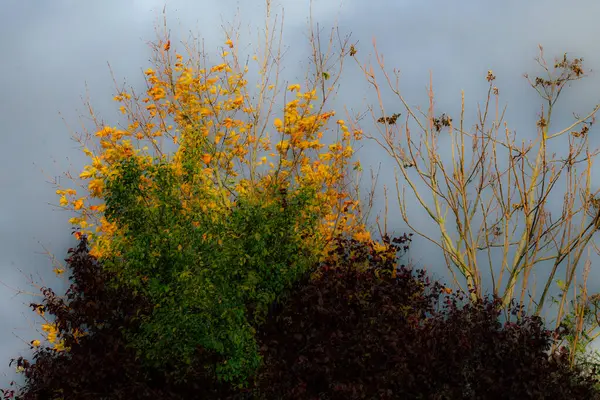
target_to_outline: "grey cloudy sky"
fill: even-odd
[[[53,275],[50,261],[42,253],[44,246],[60,260],[65,258],[67,249],[76,243],[70,236],[69,215],[52,206],[58,199],[47,179],[61,175],[66,170],[77,172],[83,165],[84,160],[58,112],[75,131],[80,127],[79,115],[87,116],[81,101],[87,82],[92,106],[109,123],[117,117],[117,106],[112,100],[114,89],[107,63],[111,64],[118,81],[143,89],[142,70],[150,66],[151,49],[145,43],[155,39],[154,25],[165,4],[165,0],[103,1],[39,1],[5,0],[0,15],[0,86],[3,91],[0,112],[0,281],[11,287],[31,290],[19,269],[28,274],[38,274],[54,289],[65,288]],[[427,106],[426,87],[432,70],[437,109],[456,115],[460,105],[460,91],[465,89],[467,105],[466,118],[474,121],[476,104],[484,101],[487,89],[485,75],[488,69],[494,69],[503,104],[509,104],[505,120],[525,139],[530,138],[541,102],[522,76],[526,72],[540,72],[534,60],[538,44],[543,44],[548,61],[567,52],[572,56],[584,57],[587,68],[600,68],[600,23],[600,2],[593,0],[532,0],[528,1],[436,0],[409,1],[403,0],[314,0],[314,19],[327,29],[337,22],[343,35],[351,33],[361,55],[371,53],[371,39],[375,37],[388,67],[402,70],[401,89],[411,105]],[[174,36],[185,38],[189,30],[204,38],[207,51],[211,51],[224,42],[220,23],[232,21],[239,6],[243,32],[262,27],[264,6],[262,0],[210,0],[180,1],[166,1],[169,24]],[[16,375],[8,366],[9,358],[29,354],[27,342],[40,337],[35,331],[35,319],[27,306],[31,298],[0,286],[0,371],[7,371],[0,381],[2,388]],[[292,50],[284,63],[290,80],[303,74],[296,61],[308,57],[307,32],[308,0],[282,0],[274,5],[285,7],[284,44]],[[598,103],[598,75],[593,73],[564,95],[555,121],[560,127],[570,123],[571,112],[585,113]],[[341,112],[343,104],[360,111],[369,88],[355,66],[347,63],[340,94],[332,106]],[[368,167],[383,162],[380,182],[394,188],[391,164],[376,146],[366,145],[359,154],[368,181]],[[420,264],[445,277],[443,259],[422,242],[415,241],[411,255]],[[391,228],[402,233],[404,228],[399,216],[392,212],[389,223]],[[590,290],[598,290],[600,274],[592,272]],[[401,107],[396,101],[390,101],[386,108]],[[592,139],[593,148],[599,141]]]

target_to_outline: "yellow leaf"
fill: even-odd
[[[370,232],[366,232],[362,231],[364,232],[358,232],[354,234],[354,239],[360,242],[367,241],[370,239]]]
[[[67,199],[64,195],[60,197],[59,203],[61,206],[65,206],[68,205],[68,201]]]
[[[61,351],[65,351],[66,349],[64,345],[64,341],[59,342],[54,345],[54,350],[59,352]]]
[[[373,247],[376,252],[383,252],[387,250],[387,247],[384,245],[380,243],[375,243]]]
[[[80,198],[74,202],[74,208],[75,210],[79,210],[79,209],[83,208],[84,204],[83,198]]]
[[[38,340],[33,340],[31,343],[33,347],[39,347],[41,344],[42,343]]]
[[[104,137],[110,136],[112,134],[113,130],[112,128],[108,126],[104,126],[102,129],[95,133],[96,136],[101,138]]]
[[[104,188],[104,183],[102,179],[95,179],[91,181],[90,181],[88,185],[88,188],[90,192],[90,195],[96,197],[100,196],[103,188]]]
[[[90,166],[86,166],[85,165],[84,170],[80,175],[79,177],[82,179],[87,179],[93,177],[96,172],[96,169]]]
[[[179,78],[177,83],[181,84],[182,85],[188,85],[192,83],[193,81],[193,79],[190,73],[186,71],[187,72],[182,73],[182,74]]]
[[[301,88],[299,84],[294,84],[289,86],[288,85],[288,90],[291,91],[300,91]]]
[[[227,65],[228,64],[223,63],[223,64],[216,65],[212,67],[210,71],[213,72],[218,72],[223,70],[226,69]]]
[[[92,211],[104,211],[105,207],[106,206],[102,204],[100,205],[93,205],[88,208]]]
[[[277,118],[274,121],[274,126],[279,129],[280,128],[283,126],[283,123],[281,119]]]

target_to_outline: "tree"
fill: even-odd
[[[148,367],[164,367],[177,361],[178,371],[184,380],[198,345],[226,357],[212,372],[220,379],[242,384],[261,363],[253,334],[274,301],[321,258],[335,235],[345,231],[369,241],[359,205],[356,187],[351,187],[348,171],[353,152],[352,144],[361,138],[360,132],[351,132],[343,120],[330,121],[336,113],[326,107],[341,73],[346,42],[341,43],[340,55],[334,60],[334,49],[323,55],[319,40],[312,36],[314,72],[304,84],[283,84],[279,75],[281,51],[273,45],[277,38],[268,0],[263,58],[255,57],[259,79],[257,94],[248,89],[249,64],[240,64],[239,37],[234,30],[226,30],[220,63],[210,64],[206,54],[187,44],[187,58],[177,52],[166,28],[153,47],[155,55],[153,68],[145,70],[148,86],[145,97],[118,87],[115,99],[130,123],[123,129],[100,123],[89,106],[97,131],[75,137],[91,161],[78,176],[89,196],[81,196],[75,188],[59,188],[60,205],[79,214],[70,221],[89,239],[92,254],[115,276],[113,285],[131,287],[135,294],[143,294],[154,306],[153,311],[142,319],[140,329],[126,335]],[[161,143],[165,137],[178,146],[174,154],[167,154]],[[327,131],[337,133],[337,139],[327,146],[321,141]],[[281,114],[275,107],[281,96],[285,102]],[[270,131],[280,139],[272,144]]]
[[[339,51],[333,51],[333,32],[328,52],[322,52],[319,36],[311,32],[313,66],[304,84],[289,84],[280,77],[281,51],[272,44],[277,40],[268,2],[263,58],[256,57],[259,80],[257,94],[248,89],[249,64],[241,64],[239,37],[234,30],[226,31],[219,63],[210,63],[205,53],[188,46],[188,58],[176,52],[166,28],[153,47],[155,53],[154,66],[145,71],[148,86],[144,96],[117,86],[116,100],[128,121],[127,127],[112,127],[99,120],[89,106],[95,129],[76,137],[90,161],[76,179],[66,174],[87,196],[72,187],[57,189],[61,206],[78,214],[70,222],[77,227],[76,237],[90,242],[90,254],[110,276],[109,287],[144,299],[149,305],[132,325],[123,324],[114,338],[141,361],[140,371],[158,371],[179,386],[200,376],[242,387],[259,371],[262,356],[256,335],[277,303],[299,282],[309,276],[321,283],[325,272],[314,268],[341,245],[336,239],[346,234],[385,253],[386,247],[370,240],[357,186],[351,187],[348,170],[354,154],[353,144],[364,136],[342,119],[332,120],[335,114],[326,104],[338,82],[346,54],[356,57],[356,48],[341,39]],[[384,115],[376,120],[385,126],[385,144],[414,190],[406,170],[414,166],[433,191],[434,207],[429,207],[415,189],[414,193],[441,229],[442,241],[436,243],[466,279],[474,308],[482,302],[481,276],[475,253],[497,246],[488,236],[504,236],[504,261],[498,283],[502,282],[509,247],[518,249],[501,302],[506,308],[512,299],[517,276],[545,258],[539,253],[554,243],[558,250],[552,279],[559,264],[574,253],[577,262],[597,225],[589,224],[572,240],[569,222],[576,216],[569,199],[560,223],[552,223],[542,205],[566,169],[573,188],[580,183],[575,173],[588,130],[571,133],[569,162],[555,168],[546,159],[546,142],[570,130],[548,134],[549,115],[540,118],[541,140],[530,180],[515,173],[519,159],[523,164],[531,147],[517,147],[509,140],[502,142],[482,129],[488,113],[482,114],[481,125],[473,135],[475,162],[465,171],[464,130],[460,127],[454,175],[446,172],[435,149],[436,135],[446,127],[456,134],[449,116],[433,117],[433,92],[426,125],[409,112],[424,132],[429,165],[418,151],[407,127],[408,153],[391,142],[391,130],[400,114]],[[543,87],[552,107],[564,84],[582,76],[580,61],[566,62],[556,64],[566,72],[558,78],[536,81],[535,87]],[[49,342],[56,342],[53,350],[69,361],[74,345],[68,341],[82,333],[76,324],[52,325],[47,327]],[[479,235],[485,239],[483,247],[472,236],[473,207],[466,189],[475,176],[479,178],[475,203],[486,215]],[[516,243],[498,228],[519,213],[525,214],[526,228]],[[440,207],[444,199],[456,216],[460,240],[453,244]],[[502,172],[495,156],[498,145],[507,147],[511,169]],[[490,187],[500,209],[489,208],[481,193]],[[384,271],[393,278],[398,271],[389,263],[386,268],[373,270],[376,277]],[[178,147],[173,154],[166,153],[163,144],[165,136]],[[322,142],[327,131],[339,136],[328,146]],[[586,198],[581,210],[590,212],[596,203]],[[69,304],[61,302],[62,314],[70,314]],[[378,91],[374,75],[365,68],[365,72]],[[497,92],[489,72],[490,94]],[[276,143],[271,143],[270,130],[280,137]],[[563,244],[557,245],[557,233],[562,233]],[[511,203],[518,192],[522,203]],[[401,209],[404,219],[408,221],[406,208]],[[497,210],[499,218],[488,221]],[[542,194],[534,205],[538,188]],[[449,194],[440,194],[445,184]],[[284,109],[276,111],[280,99]],[[492,310],[499,309],[494,299]],[[427,163],[423,169],[416,161]],[[574,125],[586,123],[586,117]]]
[[[372,117],[379,135],[366,135],[370,139],[375,140],[393,159],[397,168],[396,185],[400,210],[403,219],[413,231],[442,250],[455,284],[461,289],[465,281],[473,301],[482,299],[482,274],[490,271],[494,295],[500,297],[504,308],[516,297],[523,305],[530,277],[535,267],[542,263],[549,264],[548,271],[535,276],[545,276],[545,284],[538,299],[530,295],[528,309],[535,303],[535,315],[539,315],[549,299],[549,290],[561,268],[565,269],[565,280],[558,282],[562,293],[556,325],[560,325],[565,314],[567,293],[573,289],[577,298],[575,279],[584,251],[594,246],[593,237],[599,226],[598,190],[593,190],[590,177],[597,150],[590,149],[588,139],[599,105],[583,117],[577,116],[571,125],[551,132],[551,119],[560,95],[567,85],[585,77],[581,58],[568,59],[566,54],[551,67],[544,60],[542,46],[538,61],[548,76],[527,80],[544,100],[537,124],[537,138],[530,143],[519,144],[506,125],[502,128],[504,112],[499,110],[499,89],[494,85],[495,75],[489,70],[486,77],[489,87],[484,108],[478,108],[477,122],[471,132],[464,125],[465,101],[462,95],[460,120],[456,123],[448,114],[435,112],[432,82],[429,87],[429,107],[427,113],[413,111],[400,92],[398,71],[394,80],[388,72],[374,42],[376,60],[385,82],[380,85],[371,64],[360,64],[355,53],[354,57],[379,100],[378,111],[371,107]],[[439,232],[439,239],[420,231],[407,211],[405,192],[407,188],[430,217]],[[391,117],[381,101],[386,86],[399,101],[406,112],[405,125],[397,125],[398,113]],[[564,198],[562,212],[558,217],[551,215],[547,204],[550,198]],[[519,295],[515,293],[517,282],[520,278],[522,283]],[[450,141],[442,150],[437,145],[442,141]],[[584,268],[582,281],[586,281],[589,268]],[[555,149],[565,152],[563,156],[550,153]],[[400,189],[400,179],[405,181],[404,187]],[[358,120],[351,125],[358,130]],[[419,134],[413,134],[412,123]],[[425,190],[417,189],[423,183]]]

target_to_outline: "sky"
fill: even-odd
[[[40,293],[30,282],[65,291],[64,283],[55,277],[46,250],[62,261],[68,248],[76,244],[67,221],[70,215],[57,207],[58,199],[51,181],[67,170],[78,173],[86,162],[70,135],[85,126],[91,128],[82,100],[87,94],[96,112],[108,122],[118,120],[118,105],[111,100],[115,93],[108,62],[118,82],[144,89],[143,71],[150,66],[151,49],[146,43],[156,38],[154,29],[165,5],[171,35],[185,40],[190,32],[204,39],[206,49],[214,54],[225,40],[221,26],[240,18],[242,38],[251,39],[265,20],[262,1],[200,0],[150,0],[86,2],[59,0],[48,2],[6,0],[0,13],[0,86],[4,91],[0,109],[0,265],[0,354],[1,388],[18,375],[8,365],[10,358],[29,355],[28,341],[39,338],[39,321],[27,305],[37,299],[26,294],[16,295],[15,289]],[[543,45],[548,62],[568,51],[569,57],[583,57],[585,68],[600,68],[600,27],[596,19],[600,12],[600,3],[593,0],[542,0],[493,2],[477,0],[448,1],[360,0],[313,0],[313,20],[326,30],[338,25],[341,35],[350,35],[364,61],[368,58],[375,37],[379,51],[385,55],[386,67],[401,69],[401,92],[411,106],[427,107],[427,86],[432,72],[437,109],[459,118],[461,89],[465,91],[467,121],[474,121],[477,103],[482,104],[487,92],[486,72],[493,69],[501,95],[501,105],[508,105],[505,119],[520,139],[532,139],[541,102],[522,74],[541,72],[534,59],[538,54],[538,44]],[[275,12],[285,11],[283,46],[290,49],[284,61],[286,75],[291,81],[303,76],[309,47],[307,43],[309,7],[308,0],[282,0],[273,4]],[[572,112],[587,113],[598,103],[599,76],[593,71],[588,78],[577,83],[562,96],[554,120],[558,128],[570,125]],[[374,97],[356,65],[347,62],[339,94],[331,106],[343,113],[344,106],[361,111]],[[383,210],[382,184],[386,184],[395,198],[392,162],[376,144],[367,142],[357,155],[365,168],[364,189],[370,187],[368,168],[381,168],[374,213]],[[442,277],[447,277],[443,256],[423,240],[415,239],[410,255],[415,263]],[[388,230],[402,233],[407,230],[391,201]],[[423,211],[409,205],[410,213],[427,232],[436,233]],[[600,280],[595,256],[588,285],[591,293],[599,290]],[[383,98],[387,109],[403,108],[392,96]],[[598,139],[592,136],[591,146],[598,147]]]

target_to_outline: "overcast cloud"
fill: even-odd
[[[126,82],[141,91],[144,87],[142,71],[150,65],[151,50],[145,43],[155,39],[154,26],[165,4],[164,0],[43,1],[5,0],[0,15],[0,86],[3,90],[0,114],[0,281],[13,288],[33,290],[19,269],[41,282],[37,274],[60,293],[66,287],[53,275],[50,260],[42,254],[44,246],[60,260],[65,258],[67,249],[76,243],[70,234],[69,215],[52,205],[58,200],[48,179],[62,175],[67,169],[77,173],[85,162],[59,113],[73,130],[80,131],[80,115],[87,116],[81,100],[88,85],[92,106],[107,123],[116,124],[117,106],[112,100],[114,89],[107,63],[111,65],[119,83]],[[337,23],[343,35],[351,33],[361,55],[371,53],[374,36],[389,68],[401,69],[401,89],[411,105],[427,106],[426,87],[432,70],[437,109],[458,117],[461,90],[465,90],[468,126],[474,121],[477,103],[483,103],[487,90],[486,71],[493,68],[503,103],[508,105],[505,121],[523,140],[531,139],[541,102],[521,74],[540,72],[534,59],[542,43],[548,62],[567,51],[571,57],[583,57],[586,68],[600,68],[600,23],[600,1],[541,0],[496,2],[477,0],[444,1],[372,0],[314,0],[314,19],[327,30]],[[186,38],[189,31],[203,37],[209,53],[223,44],[222,22],[232,22],[239,7],[243,33],[261,28],[264,16],[263,0],[206,0],[182,1],[168,0],[167,17],[174,37]],[[27,306],[32,298],[0,286],[0,371],[7,372],[0,380],[1,388],[17,375],[7,366],[10,358],[30,354],[27,342],[42,336],[35,332],[36,318]],[[308,0],[282,0],[274,5],[285,7],[284,45],[290,48],[285,64],[289,80],[304,76],[301,61],[308,57],[307,30]],[[559,128],[569,125],[572,112],[589,112],[598,101],[599,76],[593,73],[565,93],[554,121]],[[368,87],[355,65],[348,61],[339,97],[330,105],[341,113],[343,104],[356,111],[364,109]],[[374,144],[366,144],[358,155],[365,169],[365,189],[369,187],[369,164],[376,168],[382,163],[381,183],[393,188],[392,162]],[[414,261],[445,278],[443,257],[422,241],[416,240],[410,254]],[[402,233],[406,228],[392,208],[389,222],[390,230]],[[590,291],[599,291],[600,275],[593,266],[589,284]],[[390,98],[385,108],[402,110],[400,103]],[[433,227],[415,205],[414,215],[423,215],[423,226]],[[592,138],[592,148],[598,145],[598,138]],[[380,212],[383,203],[379,200],[376,212]]]

